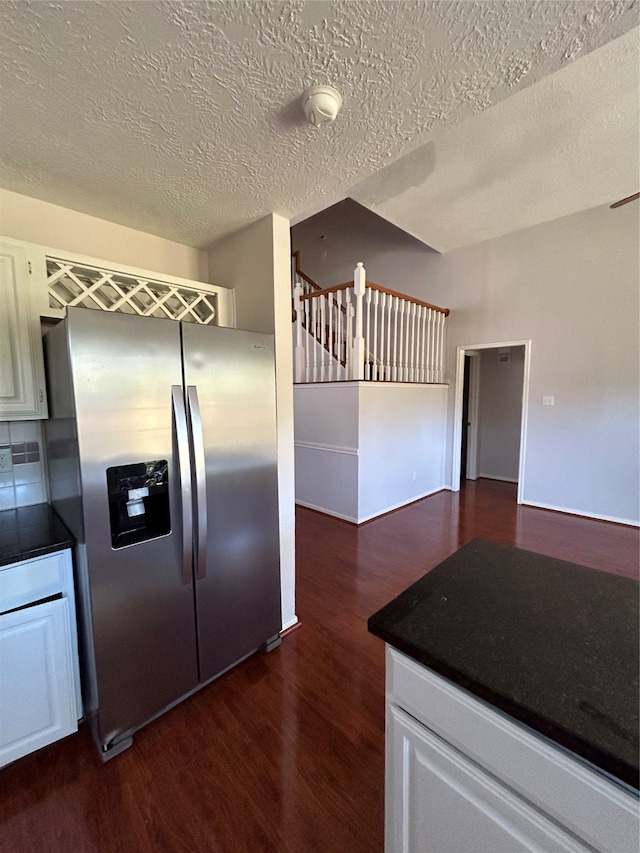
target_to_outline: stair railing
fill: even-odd
[[[362,263],[357,263],[353,281],[322,289],[298,270],[296,258],[294,296],[295,350],[295,382],[319,382],[349,380],[437,383],[444,381],[445,320],[450,311],[365,280],[366,274]]]

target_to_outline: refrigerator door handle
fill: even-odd
[[[191,493],[191,471],[187,420],[183,394],[183,389],[181,385],[171,385],[172,403],[175,421],[178,456],[178,463],[181,499],[182,521],[182,581],[184,585],[191,583],[192,579],[193,539],[192,510],[190,497]]]
[[[187,399],[189,408],[195,475],[197,516],[196,577],[199,580],[206,578],[207,558],[207,505],[206,482],[206,465],[202,424],[198,395],[196,386],[187,386]]]

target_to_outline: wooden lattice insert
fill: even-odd
[[[217,314],[216,305],[217,295],[185,284],[175,284],[83,264],[47,257],[47,280],[50,308],[61,309],[67,306],[78,306],[107,311],[158,317],[207,325],[215,324]]]

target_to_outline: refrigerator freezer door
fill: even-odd
[[[206,550],[206,567],[197,566],[196,601],[201,681],[205,681],[220,673],[276,635],[281,628],[278,519],[274,353],[273,336],[218,327],[207,327],[183,324],[183,346],[186,386],[196,386],[206,465],[206,549],[197,548],[197,554]],[[197,442],[197,428],[193,434]]]
[[[183,501],[191,502],[190,475],[184,477],[188,492],[181,494],[177,452],[176,427],[171,386],[183,386],[179,324],[172,321],[77,308],[68,310],[67,332],[77,426],[87,566],[95,656],[99,738],[105,744],[145,722],[198,685],[193,578],[183,579],[184,545],[190,552],[191,542],[184,543],[181,526]],[[171,532],[157,538],[116,549],[112,548],[106,470],[113,466],[125,466],[153,460],[167,460]]]

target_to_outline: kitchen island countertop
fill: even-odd
[[[48,504],[39,504],[13,509],[0,511],[0,566],[6,565],[44,555],[67,548],[71,548],[75,544],[72,536],[53,510]]]
[[[369,630],[384,641],[624,784],[638,789],[638,679],[639,667],[638,588],[637,581],[477,538],[450,556],[369,619]]]

